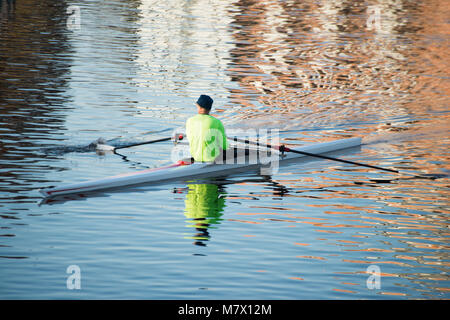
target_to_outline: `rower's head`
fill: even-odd
[[[200,95],[196,103],[197,109],[199,114],[209,114],[209,113],[212,107],[213,101],[213,100],[210,96],[206,95]]]

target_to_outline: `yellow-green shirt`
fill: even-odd
[[[224,127],[221,121],[210,115],[202,114],[198,114],[188,119],[186,123],[186,134],[189,141],[191,155],[195,161],[208,162],[213,162],[222,150],[226,150],[228,146],[227,138],[226,136]]]

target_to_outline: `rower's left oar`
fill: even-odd
[[[394,173],[407,175],[422,179],[429,179],[434,180],[438,178],[442,178],[444,175],[437,174],[433,175],[432,174],[428,175],[423,174],[419,175],[412,174],[410,173],[388,168],[381,167],[353,161],[327,156],[320,154],[315,154],[303,151],[291,149],[283,145],[277,146],[278,145],[263,144],[254,141],[227,137],[230,140],[247,144],[251,144],[264,147],[278,150],[281,152],[289,152],[306,155],[307,156],[315,157],[344,163],[356,165]]]
[[[168,141],[172,139],[172,137],[168,137],[164,138],[148,141],[121,146],[115,147],[105,144],[99,143],[97,144],[96,149],[100,151],[110,151],[114,152],[119,149],[123,149],[138,146],[155,143],[159,142]],[[180,135],[177,140],[182,140],[184,136]]]

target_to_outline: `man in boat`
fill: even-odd
[[[198,114],[188,119],[186,123],[186,134],[189,141],[190,151],[193,160],[197,162],[212,162],[221,157],[224,159],[226,154],[224,151],[228,149],[228,144],[227,137],[225,133],[225,129],[221,121],[209,114],[212,108],[213,100],[209,95],[200,95],[196,103]]]

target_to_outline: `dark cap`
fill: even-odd
[[[206,95],[200,95],[200,96],[197,101],[197,104],[201,107],[205,109],[209,110],[212,108],[213,100],[210,96]]]

